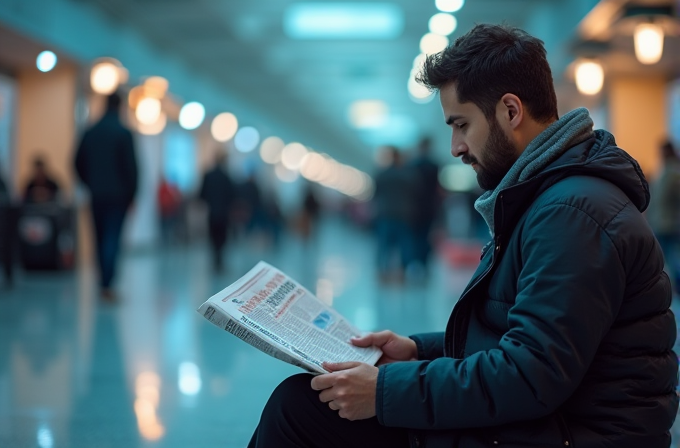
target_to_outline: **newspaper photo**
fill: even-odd
[[[241,278],[204,302],[197,311],[215,325],[233,334],[268,355],[312,372],[327,373],[322,366],[322,362],[338,362],[357,361],[374,365],[383,353],[376,347],[362,348],[353,346],[349,341],[351,337],[360,336],[361,332],[332,308],[322,302],[301,285],[279,270],[265,262],[261,261]]]

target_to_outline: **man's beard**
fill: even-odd
[[[475,163],[477,166],[477,182],[481,188],[488,191],[496,188],[518,158],[517,150],[510,140],[501,129],[495,117],[489,121],[490,129],[489,135],[482,149],[480,157],[484,161],[482,162],[467,153],[461,157],[462,161],[467,164]]]

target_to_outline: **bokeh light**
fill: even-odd
[[[257,146],[259,144],[260,138],[259,132],[253,127],[244,127],[238,130],[234,138],[234,145],[238,151],[245,153],[254,150]]]
[[[57,58],[56,54],[51,51],[44,51],[40,53],[36,59],[36,65],[38,69],[42,72],[49,72],[55,67],[57,62]]]
[[[235,136],[238,129],[238,121],[235,115],[231,113],[225,112],[216,116],[213,120],[211,126],[211,133],[214,139],[220,142],[225,142],[231,139]]]
[[[205,117],[205,107],[200,103],[194,102],[187,103],[181,108],[179,116],[179,123],[181,127],[188,130],[192,130],[198,128],[202,123]]]
[[[90,80],[93,91],[99,94],[106,95],[112,94],[118,87],[121,81],[121,74],[118,66],[112,62],[106,61],[95,64],[91,71]]]
[[[277,164],[281,159],[281,153],[285,145],[283,141],[278,137],[274,136],[270,136],[263,141],[260,147],[260,155],[263,161],[269,164]]]

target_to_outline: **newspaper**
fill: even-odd
[[[294,280],[266,262],[261,261],[241,278],[204,302],[197,311],[215,325],[233,334],[266,354],[311,372],[326,373],[322,362],[335,362],[358,361],[374,365],[383,353],[377,347],[361,348],[353,346],[349,341],[351,337],[361,335],[360,331],[353,326],[341,315],[325,304]]]

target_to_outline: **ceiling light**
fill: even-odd
[[[421,38],[420,45],[420,51],[428,55],[438,53],[446,48],[449,42],[448,37],[437,34],[431,33],[427,33]]]
[[[412,77],[410,77],[407,85],[408,91],[411,97],[415,102],[422,103],[426,103],[432,100],[434,96],[434,92],[430,91],[427,87],[422,84],[418,82]]]
[[[600,92],[602,88],[604,79],[604,74],[602,66],[600,63],[594,61],[584,60],[577,64],[575,76],[577,88],[582,94],[589,95],[594,95]]]
[[[234,138],[234,145],[238,151],[245,153],[254,150],[260,142],[260,136],[258,131],[253,127],[244,127],[239,129]]]
[[[283,141],[279,137],[271,136],[263,141],[260,147],[260,155],[263,161],[269,164],[274,164],[278,163],[281,159],[281,154],[282,150],[285,146]]]
[[[300,143],[294,142],[285,146],[282,151],[281,156],[281,162],[285,168],[291,170],[295,170],[299,168],[303,158],[308,152],[307,148]]]
[[[349,110],[349,122],[356,128],[363,129],[380,127],[385,124],[389,110],[387,104],[380,100],[358,100],[351,104]]]
[[[141,122],[138,123],[137,129],[141,134],[146,135],[157,135],[161,133],[165,129],[167,122],[167,117],[165,113],[161,112],[155,122],[147,125]]]
[[[391,3],[311,3],[296,3],[287,8],[284,15],[284,30],[289,37],[296,39],[390,39],[398,37],[402,32],[404,24],[404,14],[400,7]]]
[[[57,62],[57,58],[56,54],[50,51],[42,51],[38,56],[36,60],[36,65],[38,69],[42,72],[48,72],[52,70],[55,66]]]
[[[427,57],[427,55],[423,53],[419,53],[414,60],[413,65],[413,69],[417,71],[419,71],[422,69]]]
[[[430,32],[441,35],[446,36],[454,32],[457,26],[457,20],[453,15],[445,13],[439,13],[432,16],[429,21],[428,24]]]
[[[161,113],[161,102],[156,98],[147,97],[142,99],[137,105],[135,111],[135,116],[137,120],[141,123],[145,125],[151,125],[157,121]]]
[[[327,163],[327,159],[319,153],[313,152],[306,154],[303,158],[300,165],[300,173],[308,180],[317,182],[322,180]]]
[[[92,69],[90,76],[91,86],[94,92],[104,95],[112,94],[118,87],[121,82],[121,75],[118,64],[108,61],[98,62]]]
[[[238,129],[238,121],[234,114],[224,112],[216,116],[211,123],[211,133],[214,139],[219,142],[225,142],[234,137]]]
[[[161,99],[165,96],[169,86],[169,82],[165,78],[158,76],[153,76],[148,78],[144,82],[144,90],[146,95],[156,98]]]
[[[649,23],[643,23],[635,26],[634,37],[635,53],[637,58],[640,63],[648,65],[657,63],[662,58],[664,39],[664,30],[660,25]]]
[[[465,0],[435,0],[435,4],[438,9],[443,12],[456,12],[464,6]]]
[[[188,130],[192,130],[198,128],[202,123],[205,117],[205,108],[200,102],[188,102],[181,108],[179,116],[179,123],[181,127]]]

